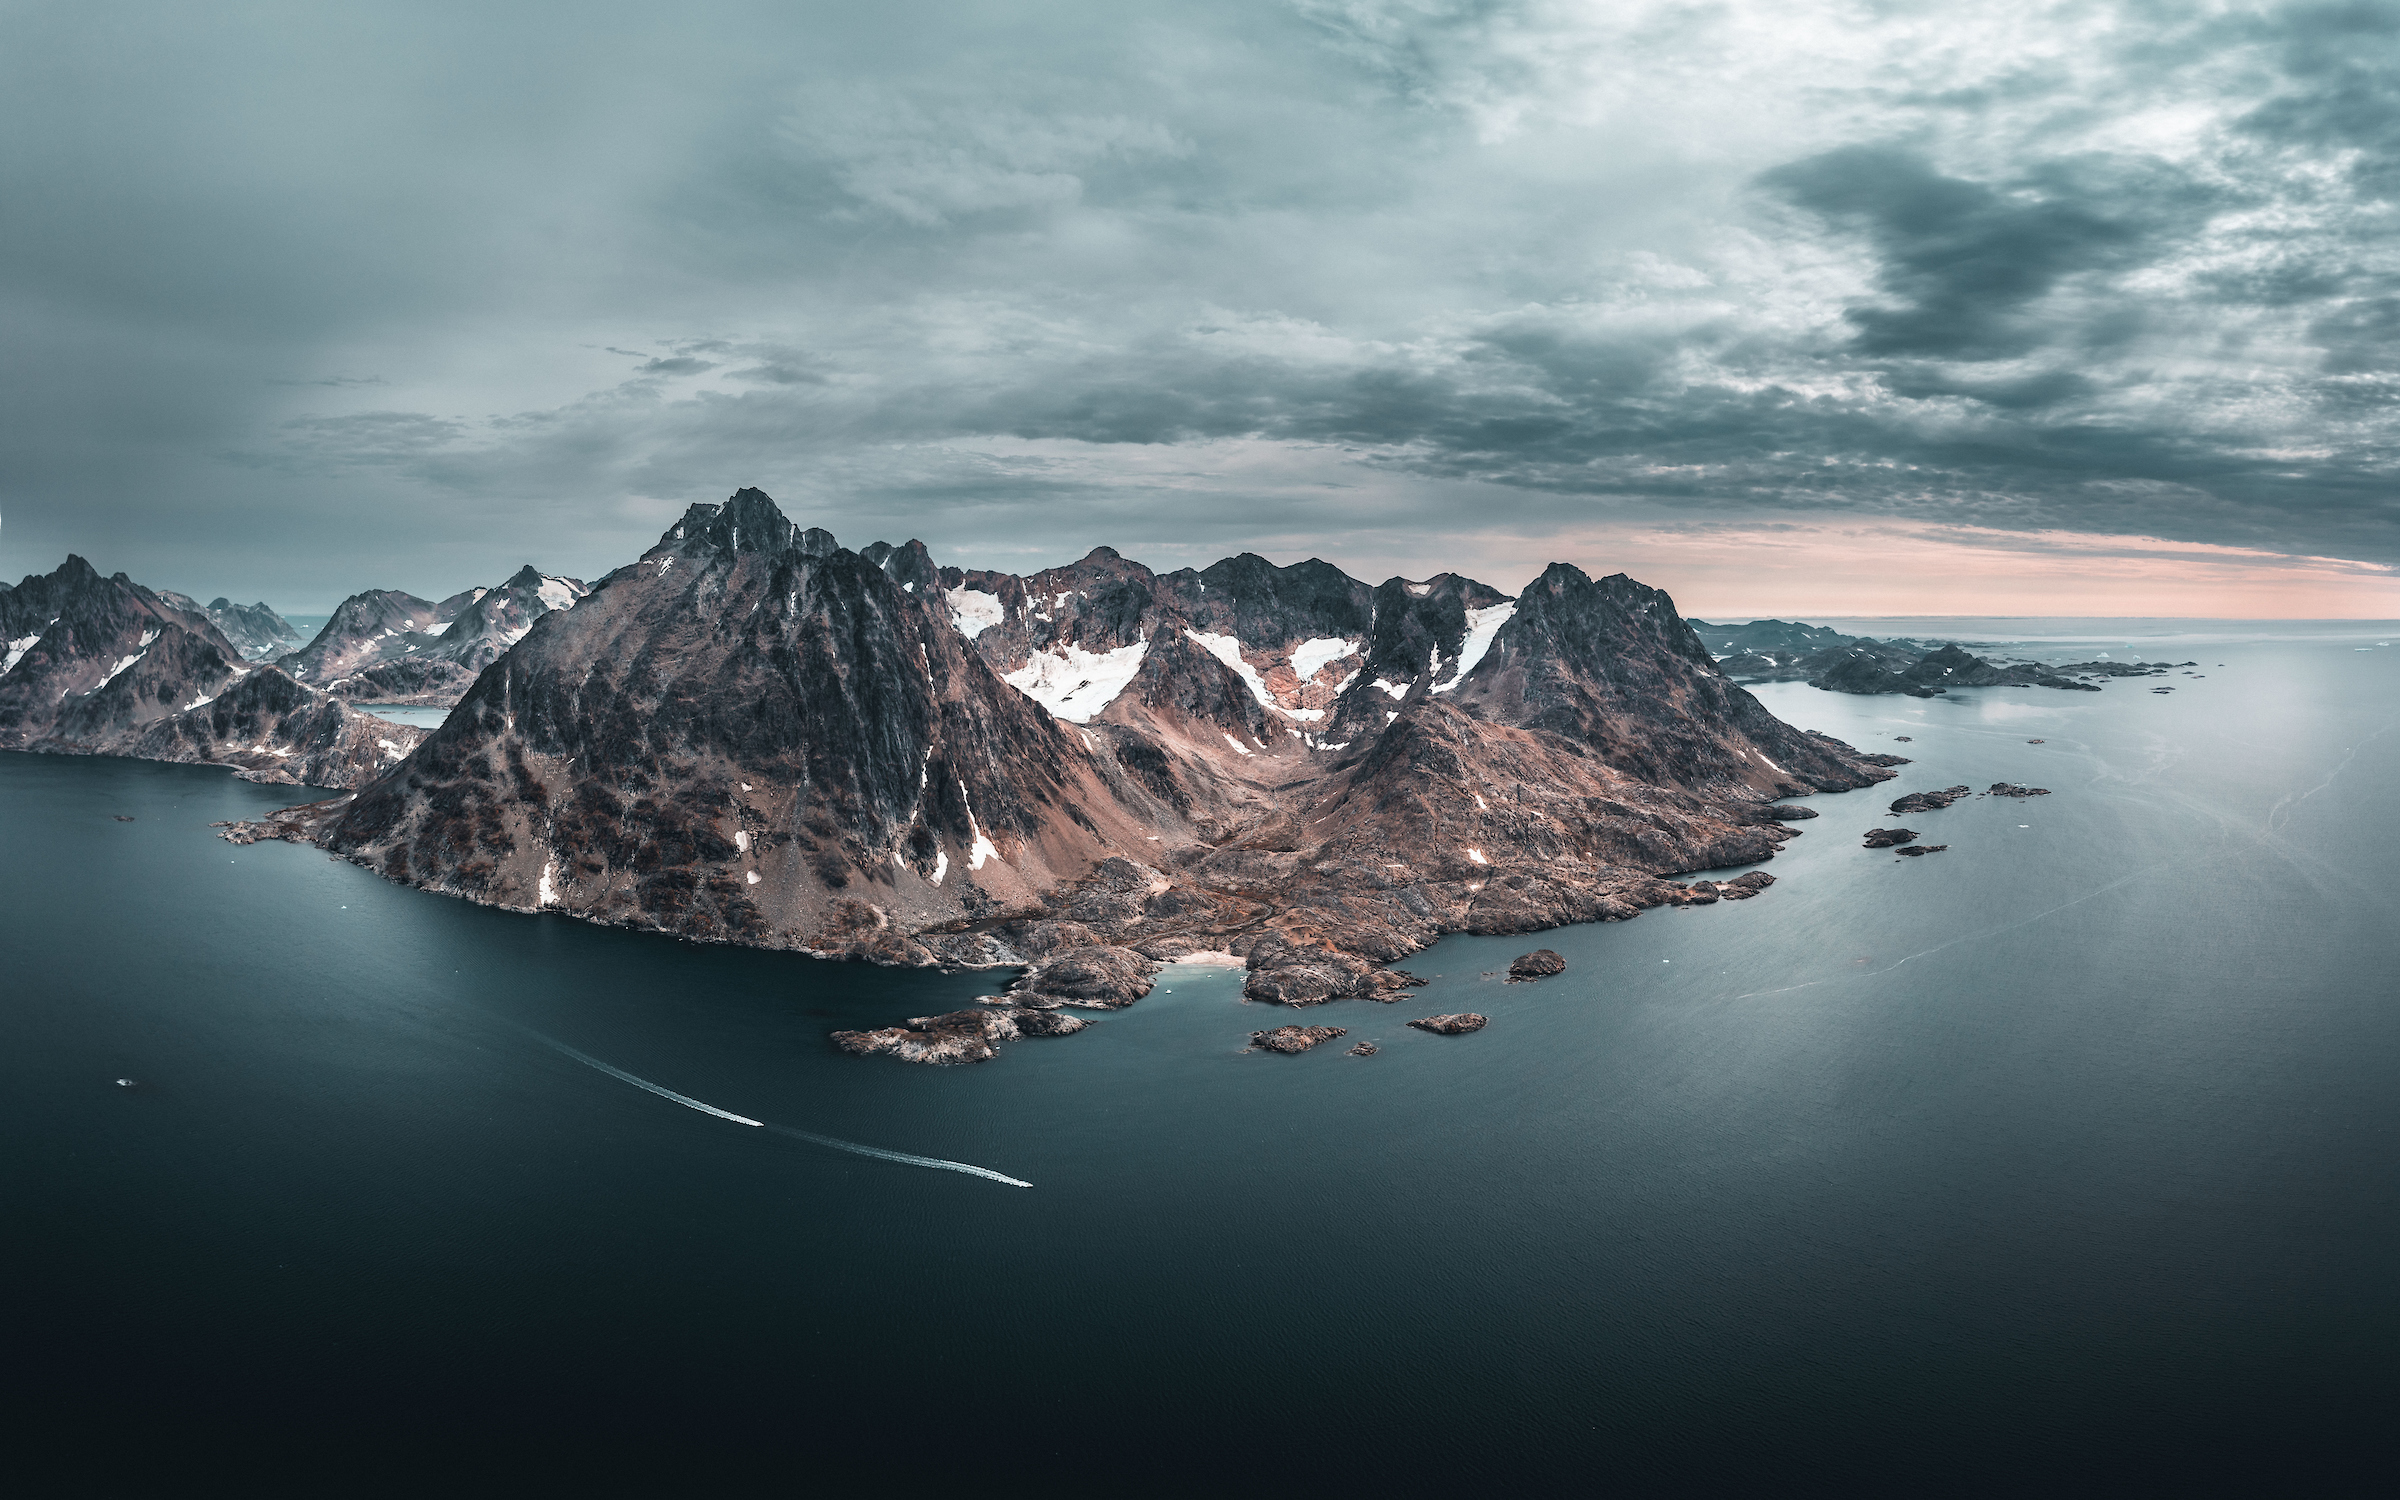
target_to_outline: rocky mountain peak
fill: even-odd
[[[1036,892],[1142,840],[1086,740],[1069,734],[980,660],[936,596],[906,588],[863,553],[810,546],[763,498],[707,509],[572,610],[553,614],[479,677],[459,707],[408,764],[361,794],[330,835],[335,846],[402,878],[517,906],[551,906],[645,926],[782,945],[923,955],[911,934],[1032,902]]]
[[[1242,553],[1199,570],[1168,575],[1190,613],[1250,646],[1279,646],[1302,639],[1364,635],[1374,616],[1373,591],[1323,559],[1312,558],[1283,568],[1254,553]]]
[[[933,562],[930,552],[921,540],[912,539],[898,547],[878,541],[861,550],[860,555],[880,568],[897,583],[909,591],[939,591],[942,581],[942,570]]]
[[[1613,769],[1651,785],[1754,800],[1858,784],[1859,767],[1844,747],[1836,752],[1776,719],[1748,693],[1726,680],[1667,594],[1619,573],[1596,581],[1570,564],[1553,564],[1520,595],[1479,662],[1463,674],[1453,696],[1460,707],[1484,720],[1555,735],[1588,749]]]
[[[459,613],[479,600],[491,590],[487,587],[479,586],[458,592],[436,603],[434,607],[434,619],[436,623],[446,623],[456,618]]]
[[[1493,646],[1497,658],[1535,646],[1583,660],[1623,651],[1635,642],[1669,653],[1704,669],[1713,669],[1713,658],[1666,593],[1618,573],[1596,581],[1569,563],[1553,563],[1519,597],[1515,617]]]
[[[253,605],[239,605],[222,595],[203,606],[183,595],[161,591],[158,597],[207,619],[235,645],[246,660],[264,660],[277,656],[302,643],[298,631],[263,600]]]
[[[590,591],[580,580],[543,574],[528,562],[498,587],[479,587],[456,594],[437,605],[399,590],[367,590],[346,598],[316,637],[301,649],[279,658],[276,664],[298,681],[353,701],[448,707],[456,703],[478,673],[512,645],[545,613],[572,607]]]
[[[658,544],[691,553],[708,549],[727,554],[827,556],[840,548],[834,535],[817,527],[803,528],[792,522],[766,493],[754,487],[744,487],[722,504],[694,503]]]

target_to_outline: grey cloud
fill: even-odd
[[[1287,537],[1301,555],[1373,532],[1390,553],[1479,526],[1536,533],[1614,514],[1849,514],[2149,534],[2396,561],[2400,270],[2384,205],[2395,148],[2389,5],[2189,15],[2166,5],[1957,6],[1931,39],[1900,15],[1742,1],[1597,7],[1312,0],[1289,8],[1127,3],[974,9],[738,4],[691,13],[526,4],[483,15],[375,5],[228,19],[163,7],[129,41],[62,5],[30,7],[0,64],[0,189],[25,208],[0,228],[0,310],[11,326],[0,469],[9,573],[79,550],[206,598],[396,584],[439,597],[518,560],[591,575],[622,561],[679,504],[755,481],[835,531],[921,534],[939,546],[1077,554],[1100,540]],[[365,369],[386,385],[317,384],[294,373]]]
[[[2280,60],[2287,87],[2241,118],[2240,127],[2268,141],[2317,153],[2335,150],[2356,152],[2346,172],[2361,190],[2382,198],[2400,191],[2400,83],[2392,59],[2400,53],[2400,7],[2374,0],[2345,0],[2341,3],[2290,6],[2275,17],[2274,32],[2281,34]]]
[[[1846,315],[1857,329],[1856,347],[1864,354],[1987,359],[2019,356],[2057,336],[2028,315],[2034,304],[2076,273],[2126,270],[2153,258],[2199,227],[2216,203],[2170,173],[2136,164],[2080,162],[2043,163],[2010,190],[1941,174],[1913,152],[1860,144],[1776,168],[1761,180],[1796,204],[1866,236],[1878,257],[1878,284],[1898,305],[1852,307]]]

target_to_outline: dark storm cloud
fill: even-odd
[[[2056,341],[2061,331],[2029,313],[2068,277],[2140,267],[2200,231],[2221,201],[2180,176],[2142,163],[2044,162],[2018,183],[2001,186],[1946,176],[1909,151],[1861,144],[1772,169],[1763,183],[1836,226],[1862,234],[1876,254],[1878,284],[1893,304],[1850,308],[1845,315],[1858,331],[1853,346],[1866,355],[1982,360],[2019,356]],[[2084,322],[2077,330],[2084,342],[2122,343],[2138,331],[2119,317]]]
[[[2320,157],[2329,152],[2355,152],[2345,165],[2346,176],[2363,192],[2385,199],[2400,191],[2400,73],[2392,60],[2400,51],[2400,7],[2365,0],[2339,4],[2294,6],[2281,14],[2272,34],[2278,35],[2283,88],[2241,118],[2238,126],[2262,139]]]
[[[1481,525],[1537,533],[1611,516],[1867,516],[2176,538],[2396,562],[2400,92],[2395,5],[2196,12],[2151,4],[1967,4],[1926,16],[1738,0],[1716,8],[1305,0],[1286,6],[556,8],[28,8],[0,65],[0,307],[11,318],[0,479],[8,573],[78,550],[204,597],[394,585],[443,594],[528,555],[563,571],[604,572],[686,503],[758,482],[846,537],[915,532],[958,556],[1076,555],[1097,540],[1286,537],[1301,552],[1368,530],[1437,551]]]

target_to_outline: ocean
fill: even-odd
[[[1759,688],[1782,718],[1914,761],[1882,788],[1819,798],[1758,899],[1515,938],[1453,937],[1407,963],[1427,989],[1293,1013],[1241,1002],[1237,971],[1179,966],[1149,998],[1071,1038],[1017,1042],[983,1066],[933,1070],[837,1053],[826,1032],[959,1007],[1007,976],[878,970],[503,913],[398,887],[306,847],[225,845],[208,826],[295,800],[213,769],[0,754],[0,1244],[9,1465],[30,1493],[531,1491],[1338,1494],[2294,1488],[2386,1470],[2400,1320],[2400,904],[2384,857],[2400,819],[2400,626],[2007,621],[1960,634],[2053,662],[2132,654],[2199,665],[2090,694],[1990,688],[1929,700]],[[2007,781],[2051,790],[1893,819],[1883,805],[1901,792]],[[1292,1020],[1349,1027],[1343,1041],[1294,1058],[1244,1050],[1249,1031]],[[1911,860],[1859,847],[1863,830],[1903,822],[1946,851]],[[1568,958],[1559,978],[1506,985],[1507,960],[1540,945]],[[1490,1016],[1481,1033],[1433,1037],[1404,1021],[1456,1009]]]

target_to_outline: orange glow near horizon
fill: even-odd
[[[1848,520],[1833,523],[1647,527],[1549,539],[1556,554],[1598,574],[1622,572],[1667,591],[1686,615],[1706,619],[1951,615],[2400,620],[2400,570],[2368,563],[2140,537],[2008,532],[1982,528]]]

